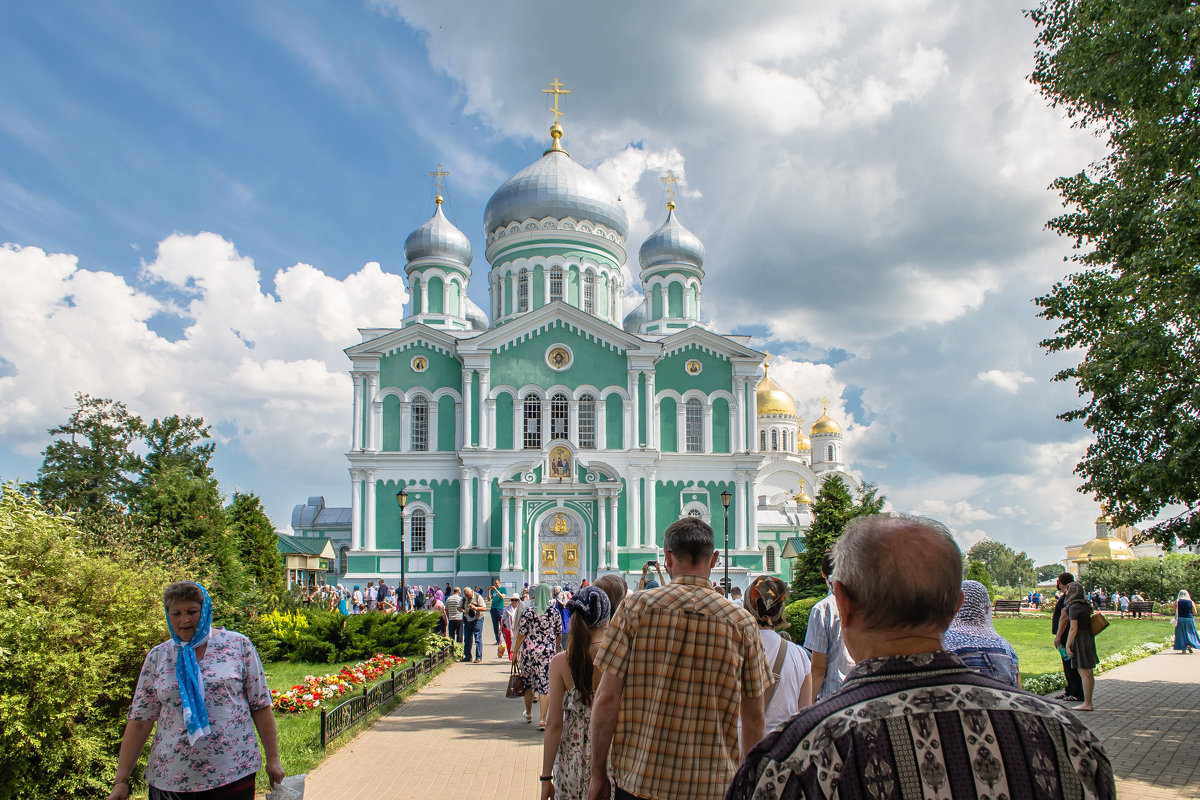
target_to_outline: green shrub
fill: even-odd
[[[809,617],[812,607],[824,597],[824,595],[799,598],[785,606],[784,618],[787,625],[785,629],[791,636],[794,642],[802,644],[806,635]]]
[[[0,491],[0,792],[0,796],[42,799],[106,797],[115,773],[118,746],[137,677],[148,650],[168,638],[160,597],[163,585],[180,576],[115,548],[99,557],[86,547],[72,519],[50,513],[38,500],[23,495],[18,487],[8,483]]]
[[[370,613],[346,616],[334,612],[309,609],[302,612],[307,624],[274,626],[275,618],[263,622],[273,634],[277,658],[292,661],[330,663],[370,657],[379,653],[410,657],[418,657],[426,654],[439,614],[425,611],[402,614]]]

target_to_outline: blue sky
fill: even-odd
[[[395,325],[404,312],[403,241],[432,211],[434,165],[448,168],[446,213],[476,245],[471,297],[486,308],[482,208],[503,180],[540,156],[551,117],[543,88],[557,76],[574,92],[564,100],[568,150],[619,190],[631,220],[628,308],[638,303],[636,248],[664,217],[661,175],[669,168],[684,176],[678,213],[709,249],[703,311],[722,331],[747,333],[780,357],[771,374],[790,388],[810,423],[827,395],[847,429],[847,452],[862,478],[877,481],[897,509],[943,518],[965,545],[989,535],[1047,562],[1091,535],[1096,503],[1076,493],[1071,468],[1087,443],[1086,431],[1054,419],[1074,402],[1074,390],[1048,380],[1065,362],[1044,356],[1036,342],[1050,332],[1030,301],[1065,273],[1068,248],[1042,227],[1060,206],[1047,185],[1099,156],[1097,140],[1068,126],[1028,85],[1034,32],[1017,3],[857,0],[809,10],[762,2],[641,4],[309,2],[17,4],[5,9],[0,30],[0,273],[0,476],[33,478],[49,427],[65,418],[75,390],[114,397],[149,417],[187,411],[213,422],[219,438],[217,468],[224,490],[258,491],[279,528],[309,494],[347,503],[345,460],[350,390],[342,348],[355,343],[357,325]]]

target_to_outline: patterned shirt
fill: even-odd
[[[721,798],[740,761],[737,727],[742,697],[763,696],[770,677],[754,618],[743,607],[729,603],[702,578],[683,575],[664,587],[638,592],[628,596],[611,622],[595,666],[625,680],[612,751],[611,773],[617,787],[645,798]]]
[[[255,648],[244,635],[213,627],[203,658],[198,660],[204,683],[204,697],[212,732],[189,745],[175,668],[179,648],[171,640],[156,646],[148,653],[139,677],[128,719],[157,722],[145,776],[150,785],[162,790],[195,792],[226,785],[258,771],[261,765],[260,750],[250,712],[271,707],[272,701],[261,661]]]
[[[944,651],[899,657],[869,659],[855,666],[840,692],[798,714],[792,721],[756,746],[730,786],[726,800],[869,797],[873,800],[970,797],[991,798],[1116,798],[1112,767],[1098,740],[1077,718],[1060,706],[970,671],[956,655]]]

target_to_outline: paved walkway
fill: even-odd
[[[495,657],[495,646],[486,646],[484,664],[455,664],[402,705],[336,752],[308,776],[305,796],[317,800],[394,800],[467,797],[471,800],[528,800],[538,797],[542,736],[536,727],[537,707],[532,725],[522,719],[523,701],[504,698],[509,662]],[[1128,798],[1200,798],[1200,655],[1187,656],[1168,651],[1098,676],[1094,712],[1080,715],[1104,742],[1118,778],[1119,797]]]

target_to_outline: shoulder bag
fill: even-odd
[[[517,663],[514,661],[512,665],[506,691],[505,698],[523,698],[526,690],[523,678],[518,670]]]
[[[1110,623],[1106,617],[1101,612],[1094,612],[1090,619],[1090,628],[1093,636],[1097,635],[1108,627]]]
[[[764,698],[764,703],[763,707],[764,711],[768,708],[779,685],[781,678],[782,669],[786,659],[788,645],[788,641],[781,638],[780,645],[772,670],[773,682],[766,692]]]

